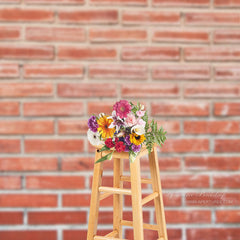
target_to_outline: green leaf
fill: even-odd
[[[111,160],[112,158],[113,152],[110,153],[99,159],[95,162],[95,164],[106,160]]]
[[[105,151],[110,149],[110,147],[109,149],[106,145],[102,147],[99,151],[100,152]]]
[[[135,160],[138,153],[136,153],[132,151],[130,151],[129,154],[130,163],[133,163]]]

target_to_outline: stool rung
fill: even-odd
[[[159,192],[155,192],[142,199],[142,205],[143,205],[156,198],[156,196],[157,198],[159,194],[157,193]]]
[[[104,236],[105,237],[114,237],[119,233],[115,230],[111,232]]]
[[[147,178],[141,178],[141,183],[143,183],[152,184],[152,180]],[[131,178],[128,176],[122,176],[120,177],[121,181],[131,182]]]
[[[102,200],[112,195],[112,193],[104,193],[100,195],[99,200]]]
[[[157,225],[143,223],[143,228],[151,230],[155,230],[157,231],[159,230],[159,226]],[[133,226],[133,222],[132,221],[122,220],[121,221],[121,225],[127,226],[131,226],[131,227]]]
[[[95,235],[94,240],[125,240],[127,239],[117,238],[108,237],[100,236],[96,236]]]
[[[131,190],[129,189],[116,188],[112,187],[99,187],[99,191],[102,192],[116,194],[122,194],[131,195]]]

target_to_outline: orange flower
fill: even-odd
[[[109,128],[109,127],[113,121],[112,119],[108,119],[106,115],[103,116],[97,120],[98,126],[99,124],[98,130],[101,135],[101,136],[103,139],[108,138],[112,138],[114,134],[115,130],[115,126],[114,128]]]

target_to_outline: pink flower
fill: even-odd
[[[145,113],[145,111],[142,111],[140,110],[136,112],[137,116],[139,117],[143,117]]]
[[[114,110],[116,111],[116,115],[120,117],[121,118],[126,118],[128,113],[131,111],[131,106],[128,101],[124,100],[120,100],[120,101],[115,103],[113,107],[113,111]]]
[[[129,126],[127,127],[135,125],[137,123],[135,115],[133,113],[129,113],[127,116],[127,117],[125,122],[126,126]]]
[[[137,124],[141,126],[145,127],[146,123],[143,119],[139,118],[137,120]]]

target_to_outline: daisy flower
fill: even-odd
[[[94,132],[89,129],[87,133],[87,136],[89,141],[93,146],[97,146],[102,144],[102,141],[100,140],[100,136],[99,132]]]
[[[98,130],[101,135],[101,136],[103,139],[108,138],[112,138],[114,134],[115,130],[115,128],[111,128],[109,127],[113,121],[113,120],[108,118],[108,116],[104,115],[102,117],[97,120],[98,126],[99,124]]]

